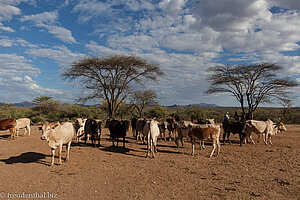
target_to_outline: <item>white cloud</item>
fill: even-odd
[[[182,9],[186,2],[186,0],[164,0],[160,2],[158,6],[162,9],[165,14],[171,16],[176,16],[180,14],[182,14],[181,13],[183,9]]]
[[[64,42],[69,43],[77,43],[75,39],[72,35],[71,31],[70,31],[67,29],[62,27],[56,26],[46,26],[44,27],[48,28],[49,32],[50,33],[54,35],[56,35],[54,36]]]
[[[31,21],[38,27],[43,27],[47,29],[48,29],[49,33],[53,34],[55,37],[64,42],[69,43],[77,43],[75,39],[72,35],[72,32],[69,30],[63,27],[55,25],[57,23],[58,19],[58,11],[55,11],[51,12],[44,12],[39,14],[35,14],[23,16],[20,20],[22,22],[27,21]]]
[[[1,100],[4,101],[12,103],[17,102],[32,100],[36,97],[41,96],[49,96],[54,97],[58,100],[60,96],[70,97],[72,96],[70,92],[68,91],[58,89],[54,89],[46,88],[41,86],[29,76],[27,75],[23,75],[25,76],[2,77],[0,75],[0,86],[4,92],[3,91],[0,95]],[[10,88],[13,88],[13,92],[8,92],[12,89]]]
[[[5,27],[0,21],[0,30],[6,31],[9,32],[15,32],[15,30],[9,27]]]
[[[268,5],[265,0],[256,0],[252,1],[244,0],[200,0],[198,5],[193,9],[193,14],[199,18],[198,22],[200,27],[207,26],[213,28],[214,30],[222,32],[227,31],[246,31],[252,28],[254,24],[258,20],[270,20],[271,14],[268,10]]]
[[[13,54],[0,54],[0,75],[1,77],[5,77],[7,76],[9,77],[19,75],[27,75],[36,77],[37,76],[40,74],[40,70],[32,65],[33,64],[30,64],[31,61],[27,59],[22,56],[20,56]]]
[[[36,25],[51,24],[55,23],[57,21],[58,17],[58,13],[57,11],[47,12],[48,11],[39,14],[35,14],[23,16],[20,20],[22,22],[27,21],[31,21],[35,23]]]
[[[4,2],[0,2],[0,18],[2,15],[4,21],[5,20],[9,20],[15,15],[19,15],[21,13],[20,9],[14,6],[7,4]]]
[[[84,54],[78,53],[74,53],[64,46],[55,46],[51,48],[34,48],[26,50],[26,54],[38,57],[42,57],[54,60],[56,61],[56,63],[63,67],[69,66],[74,61],[85,56]]]

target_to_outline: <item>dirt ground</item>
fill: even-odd
[[[0,131],[0,199],[31,199],[30,197],[65,199],[300,199],[300,125],[287,125],[287,132],[281,133],[273,138],[273,146],[266,146],[262,142],[256,145],[248,144],[240,147],[238,143],[238,136],[230,136],[234,143],[221,146],[221,154],[217,157],[207,158],[212,148],[209,140],[206,144],[206,149],[200,151],[198,145],[195,158],[191,156],[191,143],[185,142],[185,148],[177,150],[174,141],[158,141],[158,152],[155,159],[146,158],[146,146],[134,140],[130,131],[127,134],[125,151],[122,147],[118,149],[111,147],[111,143],[108,139],[108,130],[103,128],[101,146],[97,148],[74,141],[71,148],[70,161],[65,162],[61,165],[50,166],[50,149],[45,141],[40,140],[41,133],[36,126],[32,126],[32,133],[30,137],[21,135],[13,141],[9,141],[9,131]],[[58,157],[54,160],[58,164]],[[65,158],[65,150],[62,157]]]

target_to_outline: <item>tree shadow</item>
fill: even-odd
[[[43,159],[48,156],[44,155],[46,154],[43,154],[35,152],[27,152],[22,154],[18,156],[13,156],[7,159],[0,159],[0,161],[6,163],[4,164],[8,164],[25,163],[41,163],[45,162],[40,160]]]

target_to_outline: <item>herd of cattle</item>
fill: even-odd
[[[177,147],[184,146],[183,138],[189,138],[192,144],[192,155],[194,155],[196,141],[199,141],[200,149],[204,148],[204,142],[211,138],[213,147],[210,157],[212,157],[216,148],[219,156],[220,148],[220,141],[221,125],[215,124],[213,119],[208,119],[204,121],[194,123],[189,121],[182,121],[178,122],[172,117],[167,117],[166,121],[160,122],[155,119],[150,119],[142,118],[138,119],[134,118],[131,121],[127,120],[121,120],[108,119],[105,123],[104,127],[109,129],[110,133],[110,139],[114,147],[117,140],[117,149],[118,147],[119,138],[123,138],[123,146],[125,149],[125,142],[126,134],[131,124],[132,133],[135,139],[147,144],[147,157],[154,157],[157,150],[156,145],[159,137],[166,141],[168,132],[169,139],[173,139]],[[100,146],[101,130],[102,124],[102,120],[76,118],[74,124],[70,122],[56,122],[52,123],[48,122],[43,123],[39,128],[42,132],[41,139],[47,141],[52,153],[51,166],[54,162],[55,151],[58,147],[59,163],[61,163],[61,154],[63,145],[67,145],[67,153],[66,160],[68,160],[71,143],[75,135],[79,143],[84,136],[84,143],[86,143],[88,138],[91,137],[91,143],[96,146],[96,142],[98,139],[98,147]],[[226,139],[230,143],[229,137],[230,133],[239,134],[240,144],[246,143],[249,138],[254,145],[252,133],[256,133],[259,141],[260,135],[263,135],[263,140],[267,146],[268,141],[272,145],[271,137],[282,131],[287,131],[282,122],[274,123],[270,120],[265,121],[249,120],[244,122],[224,120],[222,126],[224,131],[223,136],[223,141],[225,145]],[[8,119],[0,120],[0,130],[9,130],[11,134],[11,140],[18,136],[19,129],[24,128],[25,130],[24,135],[30,136],[30,124],[31,122],[29,118],[23,118],[19,119]]]

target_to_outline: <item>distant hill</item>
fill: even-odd
[[[181,107],[185,108],[192,107],[221,107],[221,106],[214,104],[200,103],[199,104],[195,104],[183,105],[176,105],[176,104],[169,106],[164,106],[167,107],[172,108]]]
[[[27,101],[23,101],[25,102],[17,103],[13,103],[13,106],[18,107],[32,107],[36,106],[36,103],[31,102]]]

